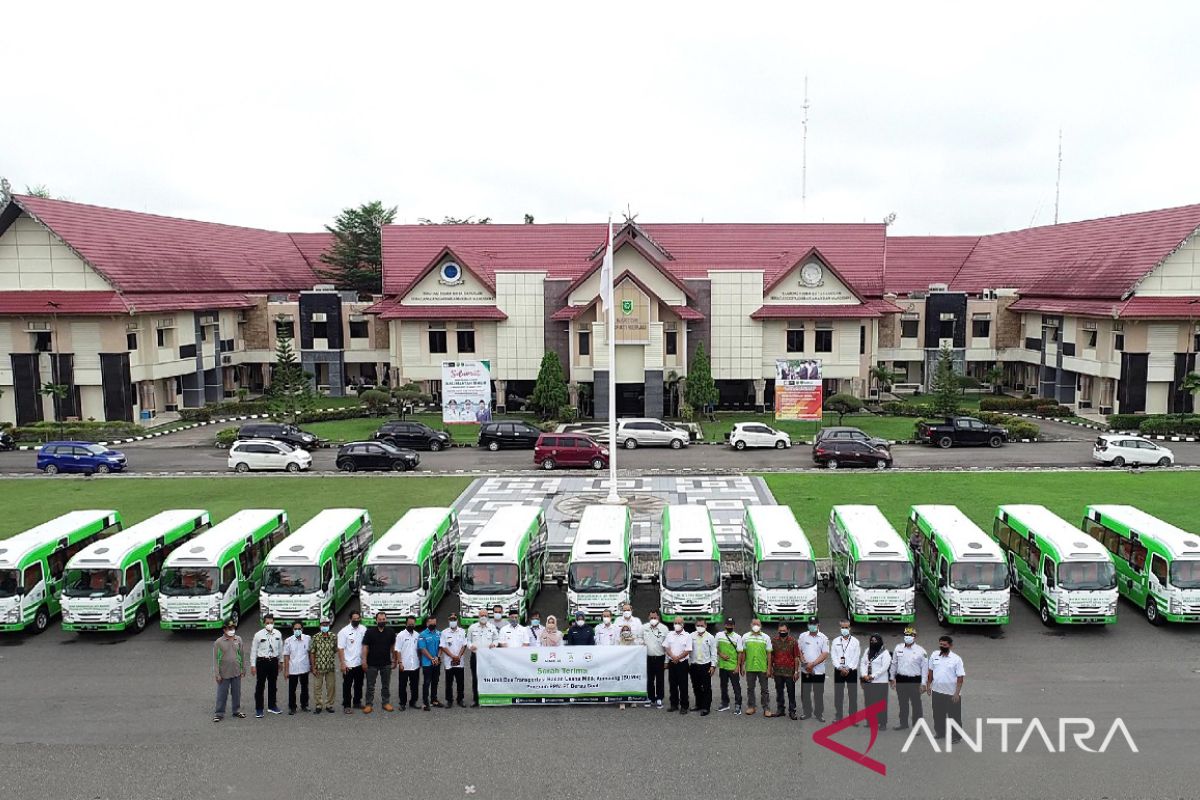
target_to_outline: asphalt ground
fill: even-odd
[[[459,709],[365,715],[275,716],[212,723],[211,634],[170,634],[154,626],[140,635],[73,635],[54,628],[42,635],[0,639],[0,769],[6,798],[213,798],[222,797],[603,798],[635,796],[749,798],[808,796],[835,798],[1197,798],[1196,746],[1200,739],[1200,626],[1153,628],[1124,602],[1121,621],[1112,628],[1045,629],[1027,603],[1015,599],[1012,622],[1004,630],[960,628],[954,631],[967,671],[963,708],[968,731],[982,717],[1022,718],[1002,753],[999,725],[984,725],[984,752],[934,753],[923,739],[902,754],[905,733],[882,733],[869,754],[887,765],[884,777],[813,743],[816,720],[798,722],[716,713],[706,717],[610,707]],[[1104,753],[1051,753],[1036,732],[1021,753],[1013,752],[1033,717],[1040,719],[1057,750],[1059,718],[1092,717],[1099,733],[1088,743],[1096,749],[1115,718],[1122,718],[1140,751],[1134,755],[1119,735]],[[940,631],[927,602],[918,600],[919,642],[932,648]],[[744,589],[736,584],[726,592],[727,609],[745,630],[750,615]],[[823,630],[833,634],[843,609],[835,591],[821,595]],[[563,612],[564,596],[552,586],[534,604],[543,614]],[[646,584],[635,592],[635,610],[642,618],[657,602],[657,589]],[[864,646],[870,629],[882,632],[889,647],[900,641],[898,624],[857,627]],[[865,750],[869,734],[862,728],[843,731],[835,739],[856,750]],[[251,679],[243,683],[243,709],[253,710]],[[826,686],[826,718],[832,722],[833,684]],[[440,605],[441,619],[458,604],[452,596]],[[239,631],[248,642],[256,626],[248,620]]]

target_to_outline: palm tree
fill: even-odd
[[[870,369],[869,376],[870,380],[875,384],[880,391],[883,391],[895,381],[897,374],[890,369],[882,365],[876,365]]]
[[[991,390],[993,394],[1001,394],[1004,377],[1004,369],[997,363],[984,372],[984,380],[991,385]]]
[[[1185,375],[1181,381],[1179,389],[1185,392],[1192,396],[1194,402],[1194,395],[1200,392],[1200,372],[1190,372]]]

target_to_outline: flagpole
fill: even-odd
[[[601,287],[601,295],[605,298],[606,334],[608,353],[608,426],[610,487],[605,503],[618,504],[624,502],[617,492],[617,464],[616,417],[615,328],[613,273],[613,263],[614,255],[612,251],[613,239],[611,213],[608,222],[608,236],[602,271],[602,277],[605,282]]]

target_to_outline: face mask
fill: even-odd
[[[684,625],[679,623],[675,623],[674,626],[674,630],[677,632],[682,632],[684,628]]]
[[[611,617],[604,617],[602,622],[606,625],[611,624]]]
[[[531,623],[532,627],[536,628],[541,626],[541,622],[539,619],[534,619]]]
[[[449,623],[450,628],[453,629],[457,629],[458,627],[458,621],[456,620],[451,620]]]
[[[510,618],[509,623],[510,621],[510,626],[514,627],[518,625],[519,620],[516,618]]]
[[[351,620],[351,625],[354,629],[355,628],[359,627],[360,623],[360,620]]]
[[[427,630],[431,631],[435,629],[436,625],[436,624],[432,622],[428,622],[426,626]]]
[[[659,621],[657,618],[651,618],[649,622],[650,627],[655,627],[658,625]]]
[[[274,624],[272,623],[266,623],[264,627],[268,631],[273,631],[274,629]]]
[[[909,635],[903,636],[904,644],[909,645],[914,643],[916,637]]]
[[[807,628],[810,633],[816,633],[818,630],[818,626],[813,624],[811,624],[807,626]]]
[[[939,649],[941,654],[944,655],[948,655],[950,652],[950,648],[947,646],[941,646]]]
[[[757,633],[761,632],[761,626],[759,625],[752,625],[752,632]]]
[[[779,633],[779,637],[782,638],[787,638],[788,636],[788,631],[786,630],[780,630]]]
[[[850,628],[841,628],[840,631],[842,637],[849,637],[850,633]]]
[[[330,626],[326,625],[321,625],[319,630],[323,633],[328,633],[330,629]]]
[[[706,626],[701,625],[697,625],[695,629],[698,635],[699,634],[703,634],[706,630]]]
[[[377,628],[382,631],[385,627],[386,623],[377,621]]]
[[[415,624],[411,623],[407,624],[406,625],[406,630],[410,632],[414,631],[415,629]]]
[[[233,638],[236,634],[236,630],[234,629],[229,629],[225,632],[228,637]]]
[[[302,629],[294,629],[294,636],[299,639],[302,635]]]
[[[578,619],[574,622],[576,626],[580,627],[584,626],[585,622],[586,621],[582,619]]]
[[[492,615],[493,620],[498,621],[502,619],[502,614],[498,612],[494,612]]]
[[[632,616],[632,612],[629,610],[624,610],[622,613],[623,618],[626,619],[630,619]]]
[[[728,634],[732,634],[734,630],[735,629],[731,626],[726,626],[724,631]]]

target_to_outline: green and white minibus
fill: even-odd
[[[387,613],[390,625],[403,625],[406,617],[412,615],[421,623],[437,608],[448,587],[459,537],[459,527],[456,513],[450,507],[411,508],[369,550],[364,560],[359,590],[361,612],[364,618],[371,618],[380,611]]]
[[[140,632],[159,609],[159,578],[163,564],[171,552],[209,527],[211,517],[207,511],[196,509],[164,511],[124,530],[94,542],[81,550],[67,563],[63,589],[62,628],[68,631],[117,631],[131,628]]]
[[[817,616],[817,571],[810,542],[789,507],[781,505],[751,505],[746,507],[742,528],[746,577],[749,587],[753,615],[764,621],[795,620],[810,620]]]
[[[243,614],[257,603],[266,555],[289,534],[288,514],[282,509],[247,509],[236,513],[171,553],[164,564],[160,584],[160,627],[173,630],[219,628],[227,621],[237,626]]]
[[[1010,595],[1007,562],[998,544],[954,505],[917,505],[910,508],[908,527],[909,543],[915,543],[914,558],[918,567],[918,581],[935,609],[939,624],[979,624],[1002,625],[1008,623]]]
[[[515,505],[499,508],[488,521],[477,530],[464,552],[459,576],[460,620],[465,624],[489,613],[494,605],[502,605],[506,614],[515,611],[524,619],[543,582],[547,548],[548,530],[541,506]]]
[[[627,505],[598,505],[587,506],[580,518],[567,567],[567,617],[572,620],[576,612],[583,611],[586,620],[599,619],[604,611],[618,612],[622,604],[630,601],[632,582],[631,545],[631,516]]]
[[[894,622],[912,622],[915,617],[915,592],[912,560],[908,546],[875,505],[840,505],[832,508],[828,530],[833,578],[851,621]]]
[[[268,552],[259,598],[260,618],[270,612],[279,624],[290,624],[297,621],[308,627],[317,626],[322,618],[332,619],[356,591],[362,558],[372,542],[373,534],[369,513],[365,509],[337,508],[323,510]]]
[[[1098,542],[1041,505],[1001,505],[997,510],[993,526],[993,535],[1004,551],[1009,563],[1010,581],[1015,589],[1037,608],[1043,624],[1110,624],[1116,622],[1118,597],[1115,568],[1107,550]]]
[[[1142,607],[1147,619],[1154,624],[1166,622],[1200,622],[1200,536],[1181,529],[1132,506],[1124,505],[1090,505],[1085,510],[1083,529],[1109,552],[1115,564],[1118,590],[1132,602]]]
[[[47,628],[52,617],[60,612],[62,585],[65,566],[71,557],[96,540],[121,530],[122,522],[119,513],[114,510],[83,510],[70,512],[0,542],[0,632],[15,632],[30,628],[35,632],[42,632]]]
[[[669,621],[676,616],[682,616],[688,621],[706,620],[715,623],[722,618],[723,599],[720,554],[715,532],[707,506],[700,505],[668,505],[662,511],[660,603],[663,620]]]

